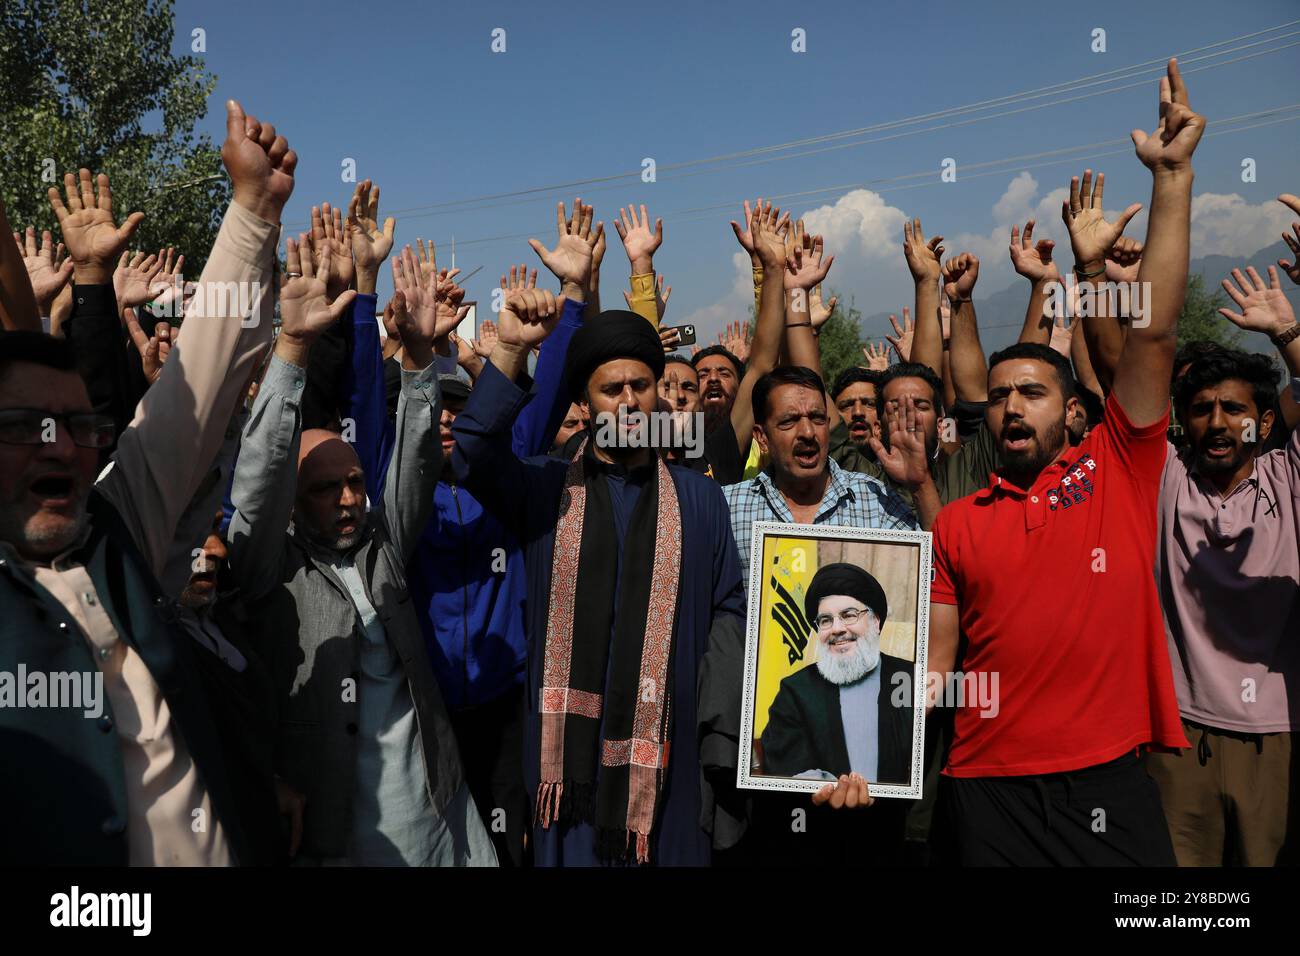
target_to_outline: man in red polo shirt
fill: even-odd
[[[959,633],[968,641],[959,668],[969,676],[957,687],[994,686],[1001,692],[994,706],[959,701],[943,786],[957,856],[963,865],[1173,865],[1175,861],[1156,787],[1136,756],[1146,746],[1185,748],[1152,568],[1175,336],[1188,271],[1192,155],[1205,121],[1191,110],[1175,60],[1161,82],[1159,126],[1153,135],[1132,132],[1138,157],[1153,173],[1153,190],[1145,252],[1138,277],[1147,292],[1148,315],[1130,325],[1102,422],[1075,448],[1069,444],[1066,421],[1077,405],[1069,362],[1045,345],[1019,344],[990,357],[987,425],[997,439],[1001,464],[988,488],[943,508],[934,528],[935,578],[931,594],[931,670],[943,676],[958,668]],[[1074,179],[1065,216],[1081,285],[1104,276],[1106,255],[1140,205],[1132,205],[1112,224],[1102,216],[1103,178]]]

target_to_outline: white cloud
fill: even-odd
[[[1038,183],[1028,171],[1022,171],[1011,181],[1003,195],[993,207],[994,221],[999,224],[1025,220],[1033,216],[1032,200],[1038,189]]]
[[[881,258],[894,257],[900,255],[900,238],[903,224],[907,217],[902,210],[888,205],[878,193],[861,189],[850,192],[841,197],[832,205],[822,205],[802,215],[807,232],[824,235],[828,251],[850,254],[858,254],[867,258]]]
[[[856,190],[839,198],[834,204],[820,206],[802,214],[808,231],[825,235],[827,249],[838,257],[827,283],[844,294],[871,292],[869,299],[858,304],[868,315],[883,309],[882,290],[897,287],[905,273],[901,248],[904,213],[870,190]],[[1072,264],[1068,234],[1059,212],[1070,191],[1064,185],[1039,196],[1039,182],[1026,170],[1013,177],[991,209],[992,228],[988,231],[945,234],[945,257],[969,251],[981,259],[981,277],[977,297],[1001,290],[1015,278],[1007,253],[1012,223],[1022,227],[1029,218],[1036,219],[1035,237],[1055,240],[1055,257],[1064,273]],[[1191,257],[1217,254],[1245,258],[1276,242],[1294,218],[1294,213],[1273,199],[1254,205],[1238,194],[1202,193],[1193,197],[1191,232]],[[694,312],[681,321],[695,323],[702,337],[721,329],[726,322],[746,317],[753,298],[748,257],[739,251],[733,257],[734,277],[730,291],[723,300]],[[1143,207],[1126,228],[1125,234],[1142,240],[1146,233],[1148,196],[1141,196]],[[1123,208],[1106,209],[1107,219],[1116,220]],[[924,225],[932,230],[943,223],[926,221]]]
[[[1191,227],[1191,256],[1221,255],[1245,258],[1278,241],[1282,233],[1288,231],[1295,214],[1274,199],[1254,206],[1239,195],[1206,193],[1193,196]]]
[[[753,302],[753,285],[751,264],[748,254],[738,250],[732,257],[733,279],[730,291],[722,300],[712,305],[695,310],[679,321],[673,318],[671,297],[664,320],[673,325],[692,324],[696,329],[697,341],[703,346],[710,344],[727,322],[748,319],[749,309]]]

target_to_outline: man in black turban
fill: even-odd
[[[514,383],[528,352],[556,328],[574,327],[565,358],[566,394],[588,409],[592,432],[599,435],[602,415],[656,412],[665,353],[652,324],[632,312],[610,311],[582,320],[590,263],[571,231],[561,237],[573,256],[538,251],[562,282],[563,300],[540,288],[510,290],[500,311],[498,343],[455,424],[453,459],[462,482],[523,542],[527,579],[527,693],[523,759],[535,863],[541,866],[589,866],[604,862],[651,861],[661,865],[709,865],[713,846],[730,847],[743,829],[728,804],[714,799],[718,788],[729,792],[735,781],[738,671],[730,663],[743,658],[744,589],[726,504],[719,485],[702,474],[667,464],[634,423],[616,436],[635,441],[587,442],[570,460],[517,456],[512,445],[512,425],[531,397]]]
[[[819,569],[807,589],[804,613],[818,640],[817,662],[784,679],[770,708],[768,723],[761,737],[763,772],[768,775],[831,780],[854,771],[870,783],[909,784],[911,779],[913,710],[913,663],[880,653],[880,635],[888,615],[888,602],[881,584],[859,565],[834,562]]]

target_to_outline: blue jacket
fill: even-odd
[[[527,651],[525,620],[526,579],[522,552],[516,538],[464,488],[453,482],[448,468],[434,491],[434,512],[407,567],[408,585],[437,680],[450,711],[485,704],[523,686]],[[368,495],[378,501],[392,447],[392,427],[387,418],[381,346],[373,295],[358,295],[346,321],[353,356],[345,389],[345,418],[353,419],[353,443],[365,470]],[[583,304],[568,301],[559,323],[543,344],[536,367],[534,400],[516,422],[512,434],[514,453],[524,458],[548,451],[570,402],[562,381],[565,356],[571,335],[581,326]]]

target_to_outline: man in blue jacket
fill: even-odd
[[[522,763],[526,645],[524,609],[526,578],[519,541],[445,468],[436,486],[433,512],[407,568],[408,584],[436,677],[448,707],[470,790],[489,830],[502,865],[522,865],[528,813]],[[359,294],[347,325],[352,363],[344,415],[355,423],[354,446],[367,473],[369,495],[377,500],[392,447],[384,385],[382,350],[375,314],[376,296]],[[564,309],[559,323],[541,350],[535,370],[534,400],[514,424],[513,451],[522,458],[547,452],[570,403],[562,379],[568,340],[582,324],[583,303],[576,301]],[[444,401],[440,423],[444,456],[452,452],[451,426],[470,394],[470,385],[454,374],[455,362],[446,362],[439,377]],[[447,276],[442,307],[454,309],[463,293]],[[581,222],[576,222],[572,234],[581,234]],[[592,242],[587,211],[588,230],[583,239]]]

